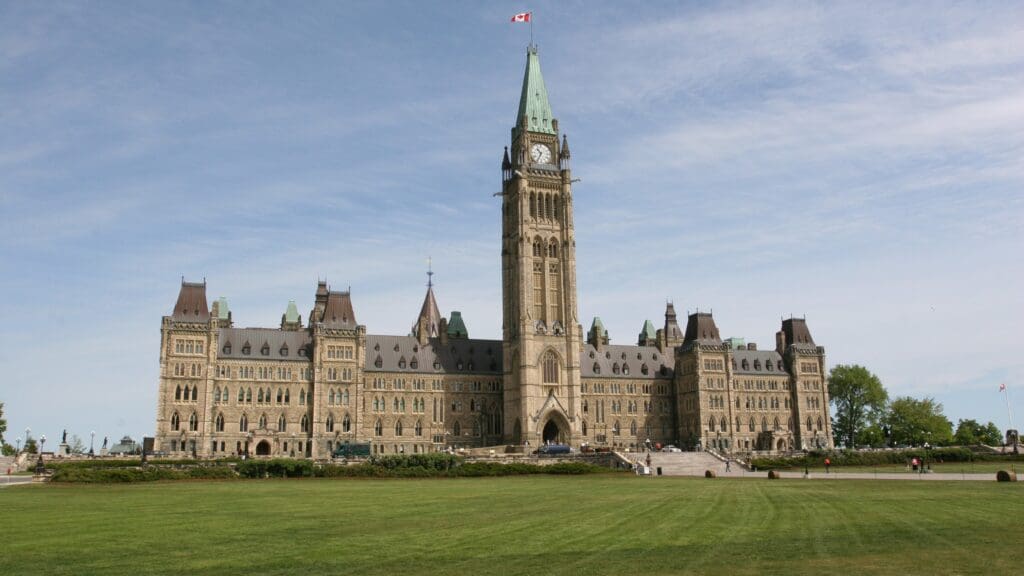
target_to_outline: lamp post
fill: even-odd
[[[29,442],[31,438],[30,433],[31,435],[31,429],[28,427],[26,427],[25,432],[25,448],[27,452],[28,448]]]
[[[17,437],[16,439],[17,445],[16,454],[20,454],[20,453],[21,447],[20,449],[22,439],[21,437]]]
[[[43,456],[43,450],[47,436],[43,435],[40,437],[39,448],[39,455],[35,471],[36,474],[43,474],[45,471]]]
[[[90,449],[89,453],[90,457],[94,457],[94,445],[95,431],[91,431],[90,436],[91,434],[90,445]]]

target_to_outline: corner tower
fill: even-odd
[[[507,442],[518,444],[528,442],[534,446],[546,441],[579,444],[580,408],[580,370],[581,328],[578,324],[570,160],[567,138],[559,134],[558,123],[552,113],[535,46],[529,46],[517,117],[502,161],[502,273],[503,289],[504,431]]]

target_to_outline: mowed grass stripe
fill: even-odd
[[[1023,509],[1020,485],[943,482],[825,482],[801,480],[640,478],[622,475],[606,476],[431,480],[288,480],[89,486],[35,486],[0,490],[0,542],[5,543],[0,566],[2,573],[92,574],[359,573],[600,574],[647,573],[808,574],[844,570],[852,574],[923,573],[1019,573]]]

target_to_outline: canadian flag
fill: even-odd
[[[1005,383],[1001,383],[999,388],[1000,392],[1002,392],[1006,390],[1006,386]]]
[[[526,13],[521,13],[514,15],[511,19],[511,23],[524,22],[530,22],[531,18],[531,12],[524,12]]]

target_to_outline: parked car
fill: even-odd
[[[662,448],[662,452],[681,452],[683,451],[679,448],[673,445],[667,445]]]
[[[556,444],[548,444],[540,447],[535,453],[538,454],[568,454],[572,452],[572,448],[568,445]]]

